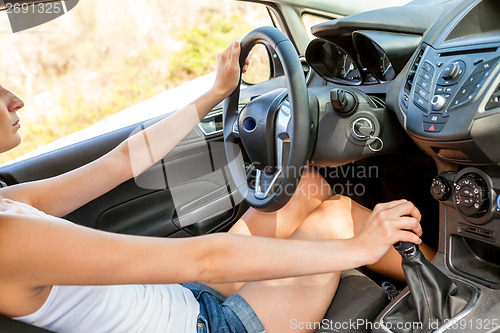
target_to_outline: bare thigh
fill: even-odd
[[[286,239],[289,238],[298,227],[324,200],[332,195],[332,191],[329,185],[326,181],[317,171],[312,168],[305,168],[299,184],[293,196],[287,204],[281,209],[275,212],[263,212],[250,208],[234,226],[229,231],[229,233]],[[236,292],[240,289],[243,283],[227,283],[223,284],[209,284],[209,286],[217,290],[227,297]]]
[[[310,332],[315,330],[305,328],[301,329],[299,323],[310,323],[310,327],[322,320],[335,294],[340,278],[340,272],[314,275],[292,278],[255,282],[249,282],[243,285],[238,292],[251,306],[259,318],[268,333],[279,332]],[[328,210],[323,203],[312,212],[290,237],[292,239],[320,240],[325,239],[345,239],[353,237],[354,233],[352,220],[350,212],[350,199],[343,197],[333,197],[328,205]]]
[[[299,323],[308,323],[312,325],[321,321],[335,294],[340,276],[340,271],[334,273],[258,282],[251,282],[244,284],[238,292],[251,306],[263,324],[268,333],[277,332],[309,332],[315,330],[299,329]],[[338,196],[331,196],[322,202],[304,221],[289,238],[294,239],[306,239],[310,240],[331,239],[344,239],[353,237],[363,226],[371,212],[371,211],[346,197]],[[401,268],[401,256],[392,248],[380,261],[368,268],[374,271],[398,279],[404,280],[404,275]],[[424,244],[420,247],[428,259],[432,259],[435,252]]]

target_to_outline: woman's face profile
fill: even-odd
[[[20,127],[19,118],[16,112],[24,106],[24,104],[22,100],[8,90],[0,86],[0,153],[5,152],[19,145],[21,141],[21,137],[18,131]]]

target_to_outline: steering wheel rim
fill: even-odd
[[[289,138],[289,153],[285,163],[280,169],[280,150],[276,149],[278,163],[276,172],[269,188],[277,186],[270,194],[266,189],[264,196],[259,181],[260,177],[264,177],[266,173],[258,167],[257,172],[255,189],[248,184],[247,177],[243,165],[242,153],[237,147],[237,137],[234,130],[237,122],[239,129],[243,123],[239,121],[238,107],[241,81],[231,95],[224,100],[223,125],[224,142],[229,171],[241,197],[253,207],[262,211],[275,211],[282,207],[289,201],[296,189],[308,156],[311,126],[311,115],[309,109],[309,98],[303,70],[295,48],[286,35],[278,29],[271,27],[261,27],[250,32],[241,42],[240,67],[242,68],[247,57],[252,48],[259,42],[264,42],[270,45],[281,61],[286,79],[287,94],[290,107],[290,114],[289,123],[286,127]],[[273,182],[280,178],[279,186]]]

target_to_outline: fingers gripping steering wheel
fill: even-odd
[[[295,49],[288,37],[279,30],[271,27],[261,27],[250,32],[241,42],[240,66],[244,67],[244,62],[252,48],[259,42],[264,42],[271,46],[282,64],[285,73],[287,89],[279,89],[260,96],[252,100],[238,113],[238,108],[241,82],[231,95],[224,101],[223,125],[224,141],[228,167],[239,193],[252,207],[264,211],[275,211],[282,207],[289,201],[296,189],[310,149],[309,144],[312,124],[308,93],[303,70]],[[242,155],[237,142],[241,142],[255,170],[255,183],[249,180],[244,168]]]

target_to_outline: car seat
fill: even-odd
[[[322,327],[315,332],[320,333],[325,333],[334,332],[338,333],[357,332],[369,332],[369,325],[385,307],[388,303],[384,290],[369,278],[363,274],[355,270],[350,270],[342,273],[341,279],[335,296],[325,316]],[[0,315],[0,332],[5,333],[50,333],[51,331],[37,327],[5,317]]]

